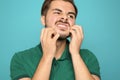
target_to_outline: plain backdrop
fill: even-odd
[[[77,19],[76,24],[81,25],[83,26],[84,32],[84,40],[81,48],[86,48],[93,52],[96,56],[97,57],[100,64],[101,70],[101,76],[102,80],[120,80],[120,0],[75,0],[75,2],[78,8],[79,12]],[[40,41],[39,37],[40,37],[41,28],[43,28],[43,27],[40,22],[40,12],[41,6],[44,0],[0,0],[0,80],[10,80],[10,63],[11,59],[14,54],[14,53],[28,49],[37,45]]]

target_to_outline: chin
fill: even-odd
[[[60,38],[59,36],[58,40],[65,40],[69,37],[71,36],[69,35],[61,35],[60,33]]]
[[[70,35],[70,32],[66,30],[66,31],[57,30],[57,32],[60,36],[58,40],[63,40],[67,39]]]

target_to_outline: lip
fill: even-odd
[[[59,29],[62,30],[67,30],[69,27],[69,25],[65,23],[58,23],[56,24]]]

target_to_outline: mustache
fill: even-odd
[[[68,22],[65,20],[58,20],[58,22],[57,20],[55,24],[59,23],[68,24],[70,26],[69,22]]]

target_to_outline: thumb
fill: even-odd
[[[53,38],[56,42],[58,38],[59,38],[60,34],[57,33]]]

